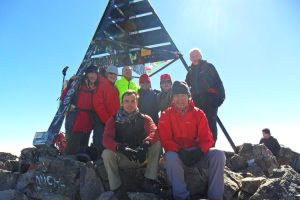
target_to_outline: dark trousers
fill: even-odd
[[[65,154],[70,155],[74,155],[80,153],[86,153],[88,146],[89,141],[90,133],[76,132],[71,132],[69,133],[68,134],[67,145],[66,147]]]
[[[200,108],[205,114],[207,118],[209,126],[214,138],[215,142],[217,141],[217,117],[218,107],[216,107],[212,106],[210,102],[201,100],[202,98],[198,96],[193,96],[192,98],[194,103],[196,107]]]
[[[93,146],[97,148],[99,155],[101,155],[101,154],[104,149],[102,142],[103,138],[103,136],[105,125],[100,121],[98,117],[95,117],[94,121],[95,123],[93,131]]]

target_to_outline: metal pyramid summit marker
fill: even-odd
[[[154,63],[164,61],[169,61],[168,63],[149,76],[151,76],[168,66],[179,59],[180,59],[186,68],[188,68],[186,63],[166,30],[148,0],[109,0],[106,8],[94,35],[82,62],[77,72],[78,78],[71,83],[63,102],[60,105],[49,127],[47,132],[36,132],[33,142],[33,145],[37,147],[46,146],[53,146],[57,136],[61,128],[65,114],[69,107],[72,98],[80,83],[84,76],[84,72],[87,67],[92,64],[101,68],[105,68],[110,65],[114,65],[119,67],[128,66],[132,66],[136,73],[141,74],[145,73],[145,67],[147,63]]]

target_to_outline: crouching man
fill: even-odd
[[[159,133],[162,145],[166,152],[165,155],[165,165],[168,178],[172,186],[173,196],[175,200],[189,199],[190,195],[184,178],[184,166],[188,167],[192,166],[202,159],[207,159],[209,167],[208,172],[208,192],[207,190],[208,199],[213,200],[223,199],[224,185],[224,177],[225,157],[224,152],[211,147],[214,147],[214,139],[209,127],[207,119],[203,111],[194,106],[193,102],[189,100],[190,96],[190,91],[186,83],[182,81],[175,81],[172,87],[173,104],[162,113],[158,125]]]
[[[103,160],[108,176],[110,188],[119,199],[129,199],[122,185],[119,173],[119,169],[141,167],[147,159],[147,164],[144,175],[145,177],[143,187],[147,192],[155,192],[154,184],[157,177],[159,159],[161,150],[160,142],[158,141],[157,128],[153,121],[149,116],[141,114],[138,109],[138,96],[136,92],[132,90],[129,90],[122,95],[122,106],[116,115],[108,120],[105,127],[103,138],[103,144],[106,149],[103,151],[102,156]]]

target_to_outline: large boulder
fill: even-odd
[[[224,199],[227,200],[231,200],[238,199],[238,193],[240,190],[242,186],[242,179],[245,178],[238,173],[233,172],[226,167],[225,166],[224,175]]]
[[[272,174],[273,169],[277,168],[278,167],[278,163],[276,159],[276,158],[266,146],[257,144],[253,145],[248,143],[246,143],[237,148],[239,149],[238,154],[236,154],[230,158],[228,162],[230,163],[229,165],[230,169],[236,172],[241,172],[245,173],[248,172],[248,167],[252,168],[253,175],[255,176],[264,174],[264,175],[268,176]]]
[[[250,200],[271,199],[291,199],[289,200],[296,199],[294,200],[299,199],[300,189],[300,175],[289,166],[285,165],[283,165],[278,169],[274,169],[273,174],[273,175],[262,184],[260,186],[256,192],[250,199]]]

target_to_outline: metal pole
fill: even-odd
[[[223,124],[218,116],[217,117],[217,121],[219,126],[222,130],[225,136],[233,149],[235,153],[239,153],[237,151],[237,149],[233,141],[229,135]]]

